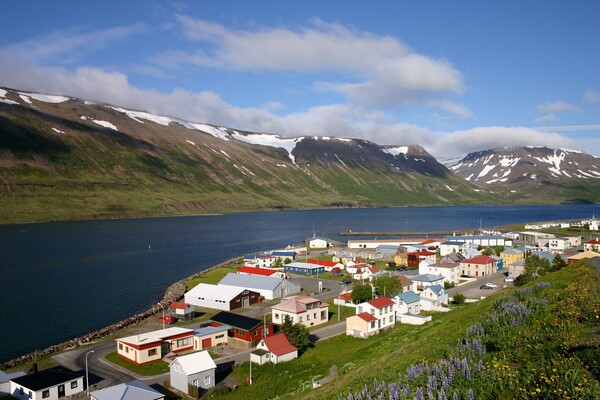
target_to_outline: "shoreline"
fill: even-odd
[[[100,329],[60,343],[49,346],[39,351],[34,351],[10,360],[0,363],[6,369],[10,369],[29,362],[33,362],[36,357],[41,357],[68,350],[72,350],[78,347],[91,344],[129,326],[137,323],[162,311],[161,307],[156,304],[150,308],[150,309]],[[182,299],[186,290],[186,283],[191,279],[195,278],[215,269],[219,268],[232,263],[241,257],[233,257],[211,267],[195,273],[172,284],[165,289],[160,302],[166,302],[171,303]]]

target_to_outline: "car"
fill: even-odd
[[[504,282],[514,282],[515,280],[515,279],[511,277],[508,277],[504,279]]]
[[[406,266],[402,266],[401,268],[400,266],[400,271],[407,271],[408,268]]]
[[[480,289],[484,290],[488,290],[489,288],[489,290],[493,289],[493,287],[488,285],[489,284],[484,284],[480,286]]]
[[[159,323],[171,324],[177,322],[177,318],[176,318],[172,316],[166,316],[162,317],[159,317],[157,320],[158,324]]]
[[[342,279],[340,282],[340,284],[345,284],[343,285],[351,283],[351,281],[347,279]]]
[[[486,283],[485,285],[489,286],[491,288],[497,288],[498,286],[494,284],[490,283]]]

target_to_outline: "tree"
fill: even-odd
[[[356,283],[353,288],[351,297],[354,304],[358,304],[372,299],[373,295],[372,288],[370,284],[366,284]]]
[[[398,276],[390,273],[384,273],[386,274],[381,274],[373,279],[373,285],[375,289],[376,294],[380,296],[384,295],[391,296],[398,293],[402,291],[402,287]]]
[[[310,335],[307,327],[299,323],[293,324],[291,319],[287,314],[281,326],[281,330],[285,335],[291,344],[295,346],[301,352],[312,346],[312,342],[310,340]]]
[[[564,260],[560,255],[561,254],[556,254],[552,262],[552,271],[557,271],[567,266],[567,264]]]
[[[283,263],[282,259],[278,257],[274,262],[273,265],[274,268],[283,268]]]
[[[459,293],[458,293],[453,296],[453,304],[461,305],[462,304],[465,302],[465,297],[463,294]]]

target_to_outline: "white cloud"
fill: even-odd
[[[546,114],[540,117],[534,119],[534,122],[539,123],[546,123],[554,121],[558,119],[558,118],[555,114],[549,113],[551,114]]]
[[[542,145],[550,147],[577,148],[575,141],[557,133],[546,132],[542,132],[532,128],[524,127],[503,127],[495,126],[493,127],[479,127],[467,130],[451,132],[439,138],[439,140],[431,145],[426,147],[434,156],[445,159],[462,156],[470,152],[502,147],[523,146],[538,146]]]
[[[537,108],[540,111],[548,113],[573,112],[580,113],[581,109],[574,105],[561,100],[552,102],[538,105]]]
[[[187,38],[213,47],[190,53],[179,51],[169,51],[155,58],[163,66],[176,66],[185,64],[245,71],[290,71],[308,74],[333,71],[338,73],[342,82],[315,82],[318,89],[338,92],[347,96],[353,103],[366,107],[398,107],[407,103],[417,103],[426,104],[428,100],[441,98],[450,93],[461,93],[464,88],[461,74],[447,61],[434,59],[417,53],[396,38],[352,30],[340,24],[329,23],[316,19],[310,27],[302,27],[295,30],[279,28],[270,28],[247,30],[234,30],[213,22],[179,15],[178,19]]]
[[[596,104],[600,103],[600,95],[597,91],[591,90],[587,90],[584,95],[584,101],[588,103]]]

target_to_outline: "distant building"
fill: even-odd
[[[316,275],[321,274],[325,272],[325,266],[321,265],[303,262],[295,262],[284,265],[284,271],[288,273],[294,273],[304,275]]]

